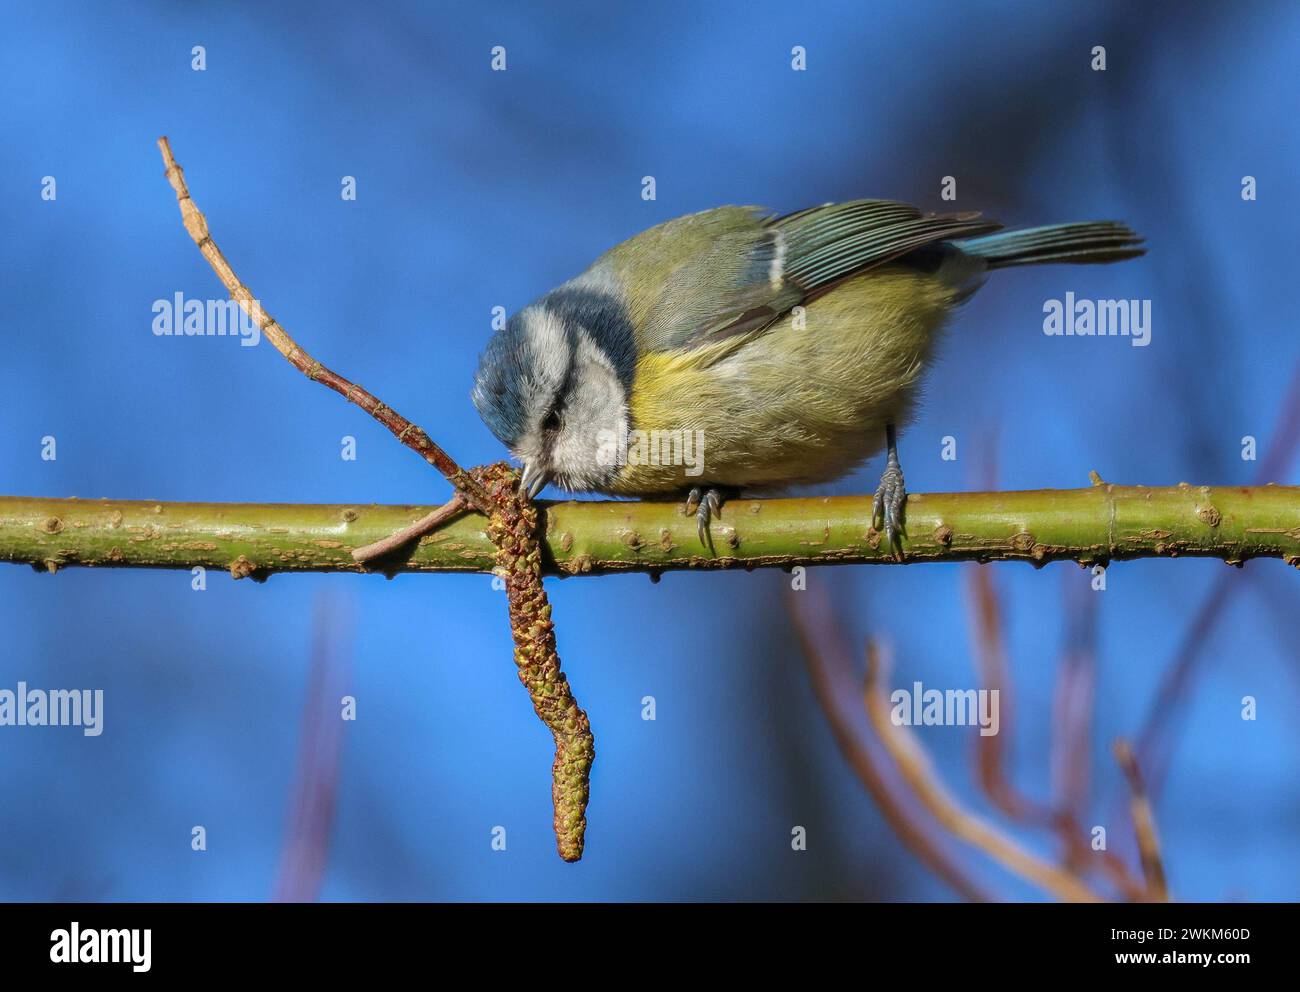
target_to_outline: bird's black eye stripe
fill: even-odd
[[[560,426],[560,406],[557,404],[550,409],[542,423],[542,429],[547,432],[554,432],[558,430]]]

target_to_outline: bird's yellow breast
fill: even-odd
[[[760,333],[695,348],[641,355],[629,399],[632,431],[626,460],[610,490],[619,495],[673,494],[692,486],[726,486],[757,490],[829,480],[844,475],[883,447],[885,423],[903,424],[912,411],[921,374],[932,356],[935,339],[957,298],[957,291],[939,275],[895,263],[854,277]]]

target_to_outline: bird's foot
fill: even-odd
[[[697,532],[701,543],[712,552],[714,549],[710,529],[710,524],[713,517],[720,517],[723,502],[733,494],[722,489],[711,487],[693,487],[686,498],[685,511],[687,515],[694,513],[697,520]]]
[[[872,526],[875,527],[878,520],[882,523],[888,547],[892,550],[897,550],[901,559],[902,549],[898,539],[903,533],[903,520],[902,513],[907,495],[904,484],[904,478],[896,454],[891,451],[879,486],[873,500],[872,519]]]

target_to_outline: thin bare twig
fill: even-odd
[[[909,727],[893,725],[890,703],[883,686],[887,667],[878,645],[869,641],[864,696],[867,712],[877,735],[890,753],[903,776],[921,802],[940,823],[954,835],[982,850],[1013,873],[1037,885],[1060,899],[1075,902],[1098,902],[1103,898],[1075,875],[1026,851],[1014,840],[976,815],[966,810],[947,792]]]
[[[409,542],[418,539],[433,530],[442,523],[469,509],[469,504],[463,495],[458,492],[444,505],[435,509],[407,527],[394,533],[379,541],[354,549],[351,553],[354,560],[364,563],[382,557],[397,550]]]
[[[165,175],[176,194],[185,228],[230,295],[270,342],[292,365],[311,379],[329,387],[360,407],[388,429],[398,440],[440,471],[479,512],[490,513],[490,502],[481,486],[429,437],[425,431],[381,402],[368,391],[324,366],[301,348],[280,324],[268,315],[249,289],[239,278],[211,237],[206,219],[193,201],[184,178],[183,170],[173,156],[168,139],[165,135],[157,140],[166,168]]]

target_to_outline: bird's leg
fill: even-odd
[[[878,518],[882,520],[887,542],[892,550],[896,545],[896,537],[902,534],[902,511],[906,497],[903,476],[898,458],[895,427],[892,423],[886,425],[887,451],[887,460],[880,484],[874,497],[871,522],[874,527]]]
[[[685,513],[689,515],[694,512],[697,520],[697,532],[701,543],[712,552],[713,546],[709,525],[714,516],[721,517],[721,508],[724,501],[739,494],[739,490],[720,487],[693,487],[686,498]]]

